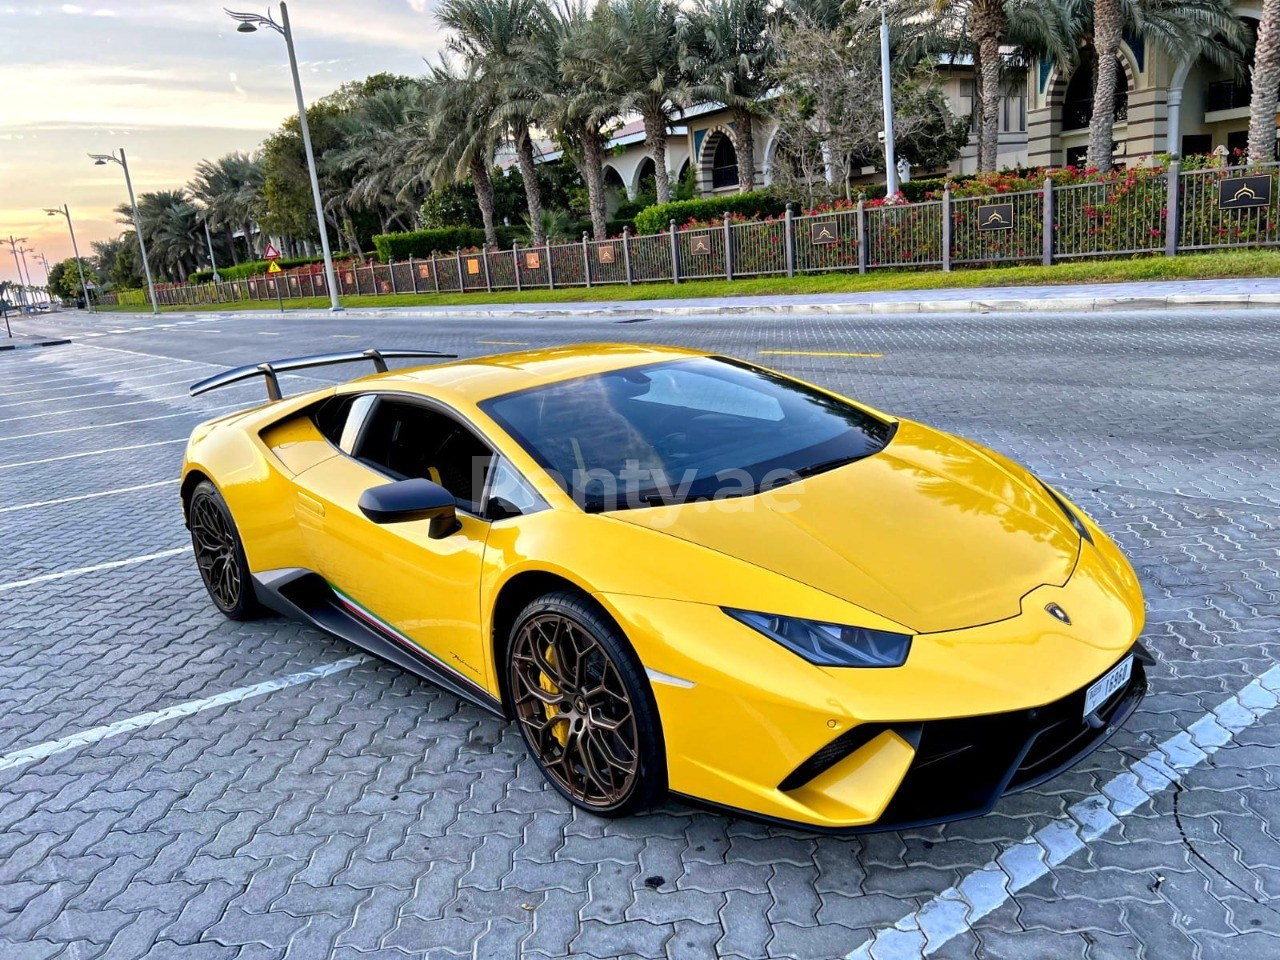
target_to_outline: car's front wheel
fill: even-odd
[[[575,805],[601,816],[621,816],[651,805],[665,790],[666,776],[661,730],[655,704],[640,662],[619,629],[583,596],[571,592],[550,592],[527,606],[516,621],[510,637],[507,668],[512,705],[521,735],[548,782]]]
[[[206,480],[200,482],[191,493],[187,508],[187,520],[196,561],[208,593],[220,611],[231,620],[251,620],[261,612],[253,588],[245,553],[229,509],[216,487]]]

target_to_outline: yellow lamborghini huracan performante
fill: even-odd
[[[232,370],[192,386],[192,394],[255,377],[265,378],[269,403],[197,426],[186,450],[180,496],[199,568],[214,603],[230,618],[247,619],[266,607],[303,619],[515,722],[544,776],[568,801],[600,815],[619,815],[652,805],[667,792],[769,820],[836,832],[902,827],[982,814],[1005,795],[1044,782],[1095,749],[1131,714],[1146,690],[1142,597],[1133,569],[1109,538],[1061,494],[994,451],[742,361],[685,349],[586,344],[387,371],[387,358],[450,358],[424,351],[370,351],[281,360]],[[375,364],[372,376],[283,398],[281,373],[358,359]]]

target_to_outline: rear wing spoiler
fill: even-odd
[[[415,358],[442,359],[455,359],[457,355],[424,350],[389,350],[370,349],[361,351],[323,354],[274,360],[231,369],[192,384],[188,392],[193,396],[259,376],[264,378],[269,401],[279,401],[282,397],[278,373],[360,361],[371,361],[377,373],[388,373],[386,359]]]

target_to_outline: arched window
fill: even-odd
[[[1085,52],[1065,91],[1062,113],[1062,129],[1066,131],[1089,127],[1092,119],[1094,88],[1095,58],[1091,52]],[[1120,65],[1115,102],[1115,122],[1127,121],[1128,85],[1128,76]]]
[[[730,138],[721,132],[712,157],[712,187],[716,188],[736,186],[739,182],[736,150]]]

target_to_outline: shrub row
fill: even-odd
[[[410,257],[423,258],[450,253],[460,248],[480,247],[485,241],[484,229],[473,227],[446,227],[432,229],[377,235],[372,239],[379,258],[384,263],[406,260]],[[499,246],[508,247],[523,235],[522,228],[501,226],[496,231]]]
[[[270,261],[265,260],[243,262],[239,264],[219,267],[219,276],[225,281],[242,279],[267,273]],[[282,269],[286,270],[306,265],[322,262],[323,257],[310,257],[284,258],[277,261]],[[197,271],[190,275],[187,282],[196,283],[208,282],[212,280],[212,270],[206,269]],[[343,258],[347,254],[335,254],[335,259]]]
[[[710,221],[727,213],[741,215],[749,219],[761,219],[781,214],[785,211],[786,201],[768,191],[756,191],[748,193],[733,194],[654,205],[646,208],[635,216],[635,229],[638,234],[653,234],[667,228],[670,220],[675,220],[679,224],[691,221]]]

